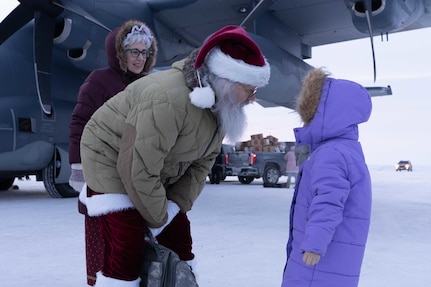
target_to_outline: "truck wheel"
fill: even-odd
[[[239,181],[243,184],[250,184],[254,179],[254,177],[246,176],[238,176]]]
[[[279,180],[280,174],[279,170],[274,166],[272,165],[270,165],[265,168],[264,176],[263,174],[263,180],[264,184],[277,184],[278,180]]]

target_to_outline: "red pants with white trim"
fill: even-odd
[[[98,217],[100,227],[105,244],[103,265],[102,272],[104,276],[122,280],[131,281],[138,278],[143,260],[143,252],[145,237],[147,230],[146,223],[138,211],[134,209],[122,211],[112,213]],[[190,230],[190,222],[185,213],[179,213],[172,221],[157,237],[158,242],[175,251],[182,260],[191,260],[195,257],[192,251],[192,240]]]
[[[101,270],[103,265],[103,261],[104,241],[100,229],[99,225],[98,218],[89,216],[86,207],[83,203],[78,200],[78,208],[79,212],[85,216],[85,240],[86,260],[87,282],[88,285],[94,286],[96,281],[96,273]]]

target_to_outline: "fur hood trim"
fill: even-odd
[[[207,79],[208,77],[208,68],[204,65],[197,70],[194,68],[194,64],[198,55],[199,49],[194,49],[186,59],[183,67],[183,71],[185,78],[187,87],[192,91],[189,95],[192,104],[197,107],[202,109],[210,108],[215,104],[215,100],[216,96],[214,91],[209,84]],[[201,79],[200,83],[198,77],[198,72]]]
[[[297,102],[296,110],[300,116],[305,125],[309,125],[316,113],[319,103],[321,96],[322,88],[326,80],[330,74],[322,69],[312,69],[302,81],[302,89],[300,92]]]

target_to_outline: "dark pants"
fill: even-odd
[[[221,180],[221,178],[222,168],[216,165],[214,165],[211,171],[210,183],[214,184],[219,184]]]
[[[103,236],[105,244],[104,255],[104,262],[102,272],[105,276],[122,280],[131,281],[138,278],[143,260],[143,252],[147,228],[144,220],[137,210],[131,209],[104,215],[99,217],[99,223]],[[190,260],[194,258],[194,254],[191,252],[192,246],[192,241],[190,233],[190,223],[185,213],[179,213],[157,238],[158,242],[175,251],[182,260]]]

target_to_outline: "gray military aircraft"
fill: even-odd
[[[303,60],[312,57],[312,47],[338,42],[369,37],[371,45],[369,52],[374,56],[373,36],[382,35],[431,26],[431,0],[278,0],[231,0],[227,1],[211,0],[19,0],[19,4],[0,24],[0,191],[10,188],[16,176],[36,175],[37,181],[43,181],[47,191],[53,197],[70,197],[78,195],[68,184],[70,169],[68,161],[68,129],[79,88],[90,71],[106,65],[104,39],[108,31],[128,19],[137,19],[145,22],[155,31],[159,46],[159,55],[156,69],[162,69],[184,57],[203,42],[206,37],[223,26],[232,24],[244,26],[255,41],[259,44],[271,66],[271,77],[269,85],[257,92],[258,102],[264,106],[281,106],[293,108],[300,88],[301,79],[312,67]],[[390,87],[375,87],[369,90],[374,95],[391,94]],[[376,76],[376,68],[374,63],[374,80]]]

